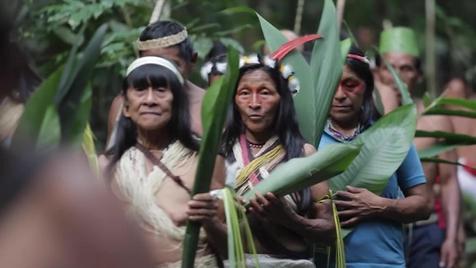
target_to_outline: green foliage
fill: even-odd
[[[318,145],[326,123],[332,99],[335,93],[336,88],[342,74],[342,67],[346,57],[350,42],[346,41],[345,46],[340,46],[336,10],[332,0],[325,0],[318,31],[323,37],[323,41],[316,43],[312,52],[311,65],[311,76],[314,78],[313,81],[314,88],[317,90],[315,99],[317,108],[316,115],[316,134],[315,139],[311,142]],[[344,55],[340,53],[345,52]]]
[[[62,69],[59,69],[42,82],[42,83],[25,105],[25,109],[18,126],[12,141],[12,148],[21,148],[25,142],[30,142],[33,148],[42,149],[55,147],[59,141],[58,120],[58,116],[52,102],[57,90],[57,86],[61,77]],[[44,134],[45,130],[51,130],[49,139],[45,140],[48,135]]]
[[[340,144],[333,144],[309,156],[301,158],[294,158],[280,165],[273,170],[267,178],[245,193],[243,197],[246,202],[254,197],[257,192],[262,193],[271,192],[279,196],[283,196],[306,188],[335,176],[345,170],[358,154],[360,150],[360,145]]]
[[[82,53],[82,55],[79,59],[77,54],[78,46],[73,48],[66,64],[51,75],[32,96],[27,103],[25,111],[20,120],[20,124],[13,141],[13,147],[17,148],[27,143],[38,149],[50,149],[56,147],[59,143],[76,145],[80,144],[83,134],[84,129],[89,119],[89,115],[91,108],[91,88],[86,86],[92,74],[92,69],[99,56],[101,44],[107,28],[105,25],[98,29],[93,37]]]
[[[223,128],[228,109],[234,92],[234,88],[238,75],[238,65],[239,57],[236,49],[228,48],[228,67],[225,75],[212,85],[207,91],[204,97],[202,105],[202,125],[204,132],[200,146],[199,157],[193,190],[193,194],[207,192],[209,188]],[[198,223],[189,222],[187,225],[183,248],[182,267],[188,267],[192,268],[194,263],[200,227]]]
[[[96,32],[84,50],[80,59],[76,61],[74,50],[72,56],[66,64],[65,70],[62,75],[62,79],[57,94],[55,100],[60,116],[60,121],[62,128],[62,141],[77,142],[81,140],[83,131],[89,119],[89,113],[91,105],[91,93],[84,89],[92,90],[86,86],[92,75],[94,67],[100,55],[100,51],[101,45],[107,30],[107,25],[101,25]]]
[[[429,104],[426,108],[423,113],[425,115],[441,115],[460,116],[465,117],[476,118],[476,101],[472,100],[461,99],[453,98],[446,98],[440,97],[435,100]],[[452,109],[448,109],[448,106],[451,106]]]
[[[474,145],[476,144],[476,137],[467,135],[449,132],[439,131],[427,131],[417,130],[414,137],[427,137],[434,138],[439,140],[439,142],[428,148],[419,151],[419,155],[421,159],[425,159],[427,160],[449,150],[456,148],[457,146]]]

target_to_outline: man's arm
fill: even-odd
[[[359,188],[348,186],[346,191],[340,191],[336,193],[338,200],[334,201],[338,207],[342,226],[351,226],[366,218],[374,218],[372,217],[391,219],[396,221],[405,223],[428,218],[432,210],[431,195],[429,190],[425,182],[423,171],[418,155],[414,146],[411,147],[406,157],[398,169],[396,173],[398,184],[405,194],[405,198],[401,199],[390,199],[379,196],[363,188]]]
[[[342,226],[351,226],[367,218],[374,218],[374,217],[390,219],[398,222],[407,223],[428,218],[431,212],[431,206],[427,204],[429,199],[426,184],[420,184],[405,191],[406,198],[400,199],[390,199],[379,196],[371,192],[364,188],[360,188],[348,186],[346,191],[340,191],[336,193],[340,200],[335,200],[336,204],[340,209],[339,214]]]

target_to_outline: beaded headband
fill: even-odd
[[[152,56],[144,56],[146,57],[141,57],[135,60],[131,63],[127,69],[126,74],[127,77],[131,72],[140,67],[144,65],[151,64],[162,66],[168,69],[174,73],[179,81],[182,85],[184,84],[184,80],[182,76],[174,64],[164,58]]]
[[[240,68],[246,65],[250,65],[259,64],[267,66],[280,72],[281,76],[287,81],[289,89],[292,94],[297,94],[300,89],[300,85],[298,79],[295,77],[294,72],[291,66],[287,64],[283,64],[278,62],[278,61],[267,56],[261,57],[256,54],[245,56],[240,57],[240,61],[239,64]]]
[[[144,41],[137,40],[136,43],[138,50],[141,51],[159,48],[163,48],[172,46],[180,43],[184,41],[189,36],[185,27],[182,31],[172,35]]]

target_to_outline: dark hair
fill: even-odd
[[[159,38],[173,35],[179,33],[186,28],[179,23],[172,21],[156,21],[145,28],[140,35],[139,40],[142,41],[150,40]],[[194,51],[192,43],[188,36],[185,40],[179,43],[170,47],[178,47],[180,55],[185,61],[191,63],[193,59],[195,51]]]
[[[213,65],[209,75],[222,75],[223,73],[218,70],[216,66],[216,63],[226,62],[227,58],[227,49],[225,45],[219,41],[214,41],[212,47],[208,53],[205,58],[205,61],[211,62]]]
[[[377,120],[381,116],[378,113],[373,100],[374,80],[369,64],[360,60],[348,57],[347,56],[345,63],[350,69],[353,72],[361,79],[364,81],[365,85],[364,100],[361,108],[360,123],[366,129],[373,121]],[[349,54],[357,55],[365,58],[365,55],[363,51],[356,47],[351,47]]]
[[[286,160],[293,158],[302,156],[303,152],[303,148],[305,141],[299,130],[294,107],[293,98],[288,86],[287,80],[282,77],[278,69],[260,64],[255,64],[251,65],[246,65],[240,68],[238,79],[235,88],[235,92],[242,77],[246,74],[259,69],[265,71],[271,78],[274,82],[277,90],[280,96],[280,100],[278,110],[273,123],[273,127],[272,131],[278,136],[280,142],[286,150]],[[233,101],[232,110],[229,114],[229,119],[223,137],[223,150],[226,158],[233,156],[232,150],[233,146],[241,134],[245,131],[245,127],[242,121],[237,105]]]
[[[31,94],[35,91],[41,82],[40,78],[29,62],[29,57],[19,45],[13,42],[7,41],[4,43],[0,44],[0,56],[2,59],[2,64],[0,67],[0,72],[2,76],[0,88],[1,90],[0,95],[0,99],[7,96],[18,102],[26,103]]]
[[[125,99],[128,88],[137,88],[139,89],[151,87],[155,88],[162,87],[169,87],[173,95],[172,108],[172,116],[168,126],[171,136],[182,143],[186,147],[192,150],[198,150],[198,143],[193,137],[190,125],[190,119],[188,98],[179,81],[175,74],[171,71],[163,66],[152,64],[146,64],[132,71],[123,81],[122,94]],[[136,127],[131,119],[121,115],[117,127],[117,132],[111,149],[106,152],[107,155],[112,155],[111,161],[108,170],[112,168],[126,150],[135,145],[137,141],[137,132]]]

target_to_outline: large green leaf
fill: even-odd
[[[56,101],[60,117],[61,127],[61,138],[63,143],[80,141],[87,122],[89,118],[89,110],[88,117],[82,115],[87,111],[81,107],[81,102],[85,93],[86,86],[93,72],[96,62],[100,56],[101,46],[108,27],[105,23],[96,30],[96,31],[79,59],[70,58],[75,62],[74,66],[64,72],[62,76],[62,81],[64,81],[63,87],[59,89]]]
[[[440,97],[427,106],[423,114],[426,115],[441,115],[460,116],[465,117],[476,118],[476,100],[471,100],[452,98],[444,98]],[[452,106],[450,110],[447,106]],[[464,109],[455,109],[456,108],[462,108]]]
[[[447,144],[458,145],[471,145],[476,144],[476,137],[467,135],[449,132],[439,131],[429,131],[417,130],[415,133],[415,137],[428,137],[440,139],[443,142]]]
[[[55,149],[59,145],[61,134],[59,118],[55,105],[51,103],[48,106],[45,114],[43,118],[41,123],[41,127],[38,135],[38,139],[36,145],[36,150],[42,151]]]
[[[89,120],[90,115],[92,106],[92,88],[88,85],[82,95],[77,105],[77,109],[69,118],[70,122],[69,123],[69,128],[62,133],[68,133],[68,143],[74,145],[78,145],[82,143],[85,129]]]
[[[472,168],[476,168],[476,167],[473,167],[469,166],[457,161],[452,161],[444,159],[437,157],[424,157],[419,159],[422,162],[430,162],[440,164],[447,164],[460,166]]]
[[[388,180],[401,164],[407,154],[412,143],[416,124],[416,107],[411,104],[400,107],[379,120],[375,124],[360,135],[351,143],[356,144],[364,144],[359,154],[346,171],[330,180],[330,186],[333,191],[344,190],[347,185],[365,188],[375,193],[380,194],[388,183]]]
[[[303,136],[310,143],[314,143],[316,135],[316,127],[314,118],[318,116],[317,112],[316,95],[312,82],[312,75],[308,64],[302,54],[296,51],[293,51],[284,58],[284,63],[291,65],[300,84],[300,92],[294,97],[295,107],[300,129]],[[274,51],[288,41],[279,30],[258,14],[255,14],[258,16],[266,43],[270,51]]]
[[[312,53],[311,64],[311,77],[313,77],[313,87],[316,91],[316,96],[312,101],[316,104],[315,125],[316,134],[314,138],[311,142],[314,144],[319,144],[322,133],[324,129],[333,97],[335,93],[336,87],[342,75],[342,69],[345,58],[342,54],[341,50],[343,46],[340,45],[339,38],[339,34],[337,22],[336,9],[332,0],[325,0],[318,31],[323,37],[322,42],[316,42]],[[344,54],[347,55],[348,48]],[[307,121],[310,121],[308,117]]]
[[[427,137],[436,138],[440,140],[437,144],[423,150],[419,151],[420,158],[430,158],[438,155],[444,152],[455,148],[458,146],[472,145],[476,144],[476,137],[467,135],[449,132],[437,131],[425,131],[417,130],[414,137]]]
[[[333,144],[307,157],[297,158],[292,159],[280,165],[273,170],[268,177],[254,187],[243,196],[244,200],[247,201],[253,198],[257,192],[262,193],[272,192],[280,197],[303,189],[328,179],[344,171],[352,161],[358,154],[360,149],[360,145],[341,144]]]
[[[204,131],[200,147],[198,165],[193,190],[193,194],[205,192],[209,191],[210,184],[222,132],[228,108],[232,99],[234,89],[238,75],[238,63],[239,59],[238,52],[232,48],[228,48],[228,68],[223,78],[221,78],[208,89],[204,97],[202,105],[202,124]],[[187,225],[184,241],[184,248],[182,258],[182,267],[192,268],[194,263],[197,246],[200,227],[200,223],[190,222]]]
[[[56,93],[62,70],[62,68],[59,68],[44,81],[42,83],[26,103],[24,112],[20,120],[19,125],[14,135],[12,142],[12,148],[19,148],[26,147],[35,148],[38,142],[40,135],[44,137],[44,130],[50,129],[43,126],[46,125],[52,127],[54,123],[47,120],[45,122],[45,117],[55,120],[51,110],[51,106],[53,103],[53,99]],[[50,116],[46,117],[49,109]]]

